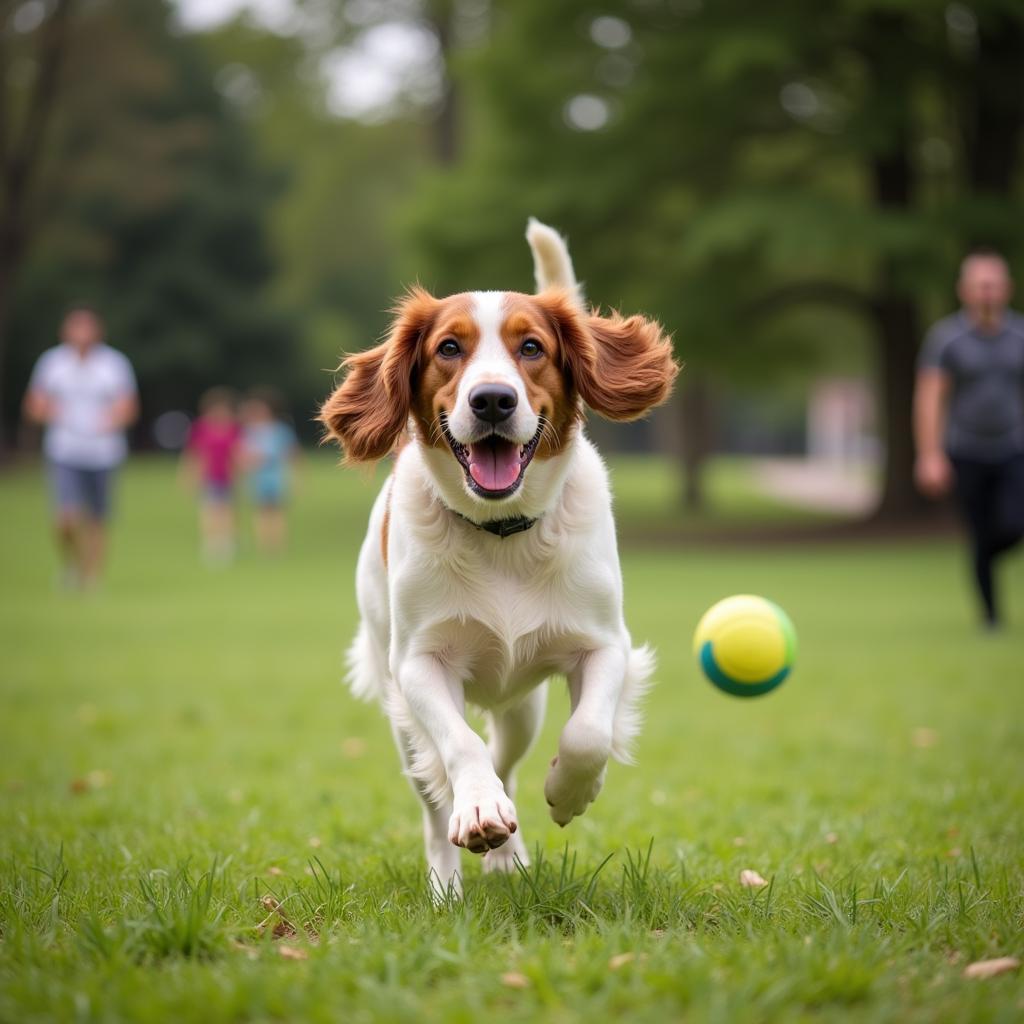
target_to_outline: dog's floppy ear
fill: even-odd
[[[538,296],[556,325],[563,351],[564,361],[574,386],[585,403],[596,412],[609,419],[624,421],[636,419],[667,399],[679,368],[673,357],[672,342],[657,322],[638,315],[625,318],[616,312],[609,317],[581,312],[570,294],[555,292]]]
[[[429,330],[439,302],[423,289],[413,288],[394,310],[395,315],[388,338],[375,348],[345,357],[339,369],[344,373],[343,380],[322,406],[318,419],[326,426],[327,436],[337,441],[343,450],[348,463],[372,462],[385,457],[394,447],[406,426],[412,403],[414,380],[422,339]]]

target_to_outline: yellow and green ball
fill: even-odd
[[[796,654],[796,634],[791,620],[779,606],[759,596],[737,595],[720,600],[706,612],[698,624],[694,639],[694,651],[705,675],[718,688],[731,695],[749,697],[765,694],[779,686],[789,676]]]

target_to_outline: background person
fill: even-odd
[[[56,539],[62,563],[62,582],[69,586],[92,586],[101,575],[106,551],[106,532],[114,473],[127,454],[125,430],[136,418],[139,410],[135,377],[127,357],[103,343],[103,323],[93,309],[81,306],[68,310],[61,325],[61,344],[42,353],[32,372],[24,402],[24,413],[29,420],[45,427],[43,448],[48,467],[55,510]]]
[[[1018,543],[1024,533],[1024,319],[1007,308],[1013,289],[1008,267],[1002,256],[991,250],[979,250],[968,255],[962,264],[957,289],[963,309],[932,326],[921,354],[915,395],[916,481],[923,493],[937,498],[955,486],[970,535],[975,579],[986,625],[994,628],[1001,620],[992,571],[997,558]]]
[[[183,468],[186,477],[199,493],[201,546],[204,559],[211,564],[224,564],[234,557],[236,546],[236,533],[234,499],[234,484],[237,471],[241,430],[236,414],[235,394],[227,388],[217,387],[206,391],[199,401],[199,415],[192,425],[183,455]]]
[[[290,472],[299,452],[297,439],[292,427],[281,418],[281,404],[277,396],[268,390],[259,390],[250,394],[243,406],[243,435],[244,463],[248,471],[250,491],[255,508],[253,523],[257,547],[268,554],[283,551],[287,538],[286,508],[290,479]]]

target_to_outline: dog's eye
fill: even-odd
[[[459,344],[454,338],[446,338],[440,344],[437,351],[439,355],[445,358],[453,358],[458,357],[461,353],[461,349]]]
[[[543,353],[543,349],[541,344],[536,338],[527,338],[522,343],[520,351],[521,355],[526,358],[535,358]]]

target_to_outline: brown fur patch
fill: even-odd
[[[381,459],[391,451],[404,431],[412,405],[417,368],[424,339],[443,304],[419,288],[411,290],[396,308],[392,328],[386,341],[372,349],[347,356],[342,363],[343,380],[323,405],[318,418],[327,427],[327,433],[341,445],[347,463],[370,462]]]
[[[672,341],[657,322],[638,315],[625,318],[616,312],[607,318],[592,311],[588,314],[581,313],[570,295],[563,291],[549,291],[535,299],[547,312],[558,334],[565,366],[578,393],[594,411],[609,419],[622,421],[638,418],[668,398],[679,367],[673,357]]]
[[[502,338],[510,355],[517,364],[533,412],[544,417],[546,424],[535,458],[546,459],[561,453],[571,440],[573,425],[579,417],[578,403],[571,382],[564,371],[559,338],[546,308],[533,296],[510,292],[507,301],[507,314],[501,326]],[[541,343],[544,353],[538,357],[523,357],[520,350],[528,337]]]
[[[422,368],[418,388],[413,401],[412,412],[424,445],[440,449],[449,449],[440,429],[440,415],[452,411],[461,376],[480,341],[480,328],[473,317],[470,296],[463,294],[441,300],[441,310],[435,318],[422,349]],[[462,351],[461,357],[452,359],[439,356],[438,350],[442,342],[451,337],[458,342]]]
[[[384,565],[386,570],[388,563],[388,543],[391,512],[391,486],[389,480],[388,493],[386,499],[381,531],[381,548]]]

